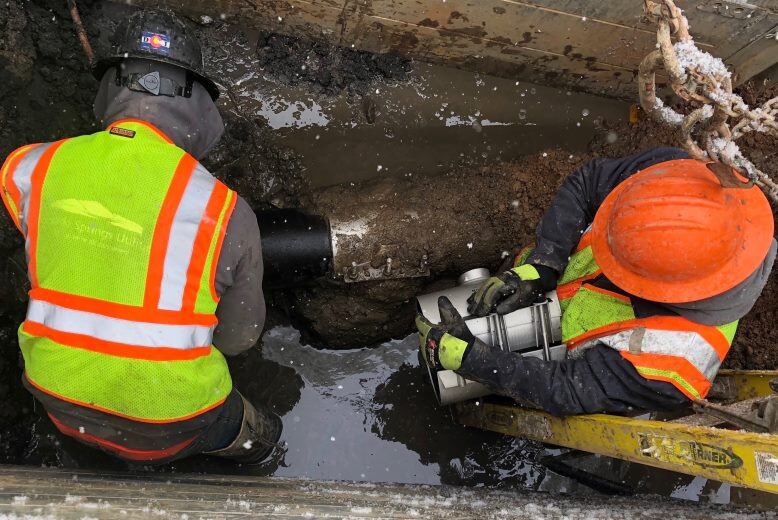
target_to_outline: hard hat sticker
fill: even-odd
[[[167,55],[169,54],[171,45],[170,39],[167,35],[143,31],[141,39],[141,49],[144,50]]]

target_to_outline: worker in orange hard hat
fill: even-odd
[[[689,401],[705,397],[732,343],[739,320],[749,312],[765,286],[776,255],[773,213],[760,188],[724,188],[707,164],[690,158],[679,149],[659,148],[618,160],[596,159],[567,177],[538,227],[536,246],[515,260],[514,267],[486,281],[470,298],[468,312],[479,317],[494,312],[504,314],[540,301],[555,288],[562,308],[562,339],[569,353],[565,361],[546,361],[491,348],[472,336],[459,314],[444,298],[441,302],[442,324],[430,324],[422,315],[416,319],[427,361],[486,384],[496,391],[558,415],[604,412],[621,413],[633,410],[670,410],[688,405]]]

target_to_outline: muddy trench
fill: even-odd
[[[628,123],[628,104],[580,93],[407,61],[401,58],[335,48],[323,42],[242,30],[217,19],[192,19],[205,43],[207,69],[228,89],[219,104],[227,127],[223,140],[203,163],[257,208],[298,207],[348,223],[369,216],[386,224],[374,244],[402,244],[395,254],[408,260],[425,256],[432,276],[350,284],[328,278],[298,288],[268,292],[269,318],[264,336],[253,351],[229,360],[237,388],[254,401],[268,403],[283,417],[288,453],[264,468],[243,468],[201,457],[147,470],[267,474],[330,479],[457,484],[589,493],[586,487],[546,470],[538,460],[554,450],[529,441],[461,428],[436,404],[418,362],[412,328],[413,296],[453,281],[460,272],[476,267],[496,268],[507,252],[532,242],[536,223],[567,173],[594,157],[626,155],[653,146],[678,144],[679,136],[645,119]],[[0,158],[25,143],[42,142],[97,131],[90,109],[96,88],[63,1],[11,0],[0,4]],[[0,337],[6,346],[0,355],[0,462],[125,470],[127,466],[59,435],[20,383],[21,368],[16,329],[24,317],[26,294],[22,241],[4,211],[0,233]],[[778,365],[778,279],[773,275],[755,309],[743,320],[726,364],[728,368],[775,369]],[[697,500],[730,501],[728,486],[609,460],[588,463],[648,492]],[[117,20],[133,8],[127,5],[81,0],[79,6],[96,50],[104,49]],[[759,168],[778,178],[776,140],[753,134],[741,140],[741,147]],[[740,92],[749,103],[778,94],[777,86],[754,81]]]

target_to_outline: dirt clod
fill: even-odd
[[[379,55],[357,50],[338,47],[324,41],[314,41],[292,38],[278,34],[262,33],[259,38],[257,46],[257,56],[263,69],[270,70],[281,81],[292,86],[307,84],[317,94],[335,95],[344,90],[351,94],[366,94],[371,85],[378,80],[387,81],[403,80],[407,78],[412,66],[408,59],[392,54],[383,54]]]

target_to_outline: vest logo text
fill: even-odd
[[[134,138],[136,134],[136,131],[122,128],[118,127],[112,127],[110,130],[110,134],[130,138]]]

